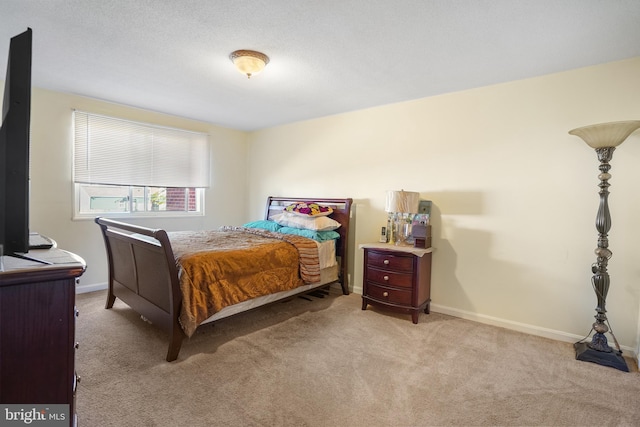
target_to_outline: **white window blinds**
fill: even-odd
[[[75,138],[74,145],[74,179],[75,183],[168,187],[189,187],[208,188],[210,179],[210,157],[208,136],[204,134],[134,122],[82,112],[74,111]]]

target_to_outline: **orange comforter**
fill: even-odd
[[[314,241],[303,237],[240,227],[224,227],[217,231],[189,231],[168,233],[176,260],[183,300],[179,319],[186,336],[192,336],[198,325],[224,307],[264,295],[295,288],[304,283],[315,283],[320,281],[320,272],[317,246]]]

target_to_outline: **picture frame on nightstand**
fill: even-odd
[[[425,215],[429,216],[431,215],[432,201],[428,200],[421,200],[419,201],[418,214],[421,215]]]
[[[427,248],[431,247],[431,226],[429,225],[419,224],[415,225],[415,223],[412,227],[412,236],[414,243],[414,247],[419,248]]]
[[[432,201],[428,200],[420,200],[419,203],[418,213],[413,216],[412,226],[411,241],[413,242],[413,246],[417,248],[427,248],[431,247],[431,231],[430,220]]]

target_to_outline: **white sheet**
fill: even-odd
[[[335,240],[329,240],[331,241],[317,242],[319,252],[320,270],[330,267],[332,267],[337,264],[335,248],[336,244]]]

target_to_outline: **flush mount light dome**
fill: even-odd
[[[260,52],[249,50],[236,50],[229,55],[229,57],[239,72],[246,75],[249,78],[261,72],[269,62],[269,57]]]

